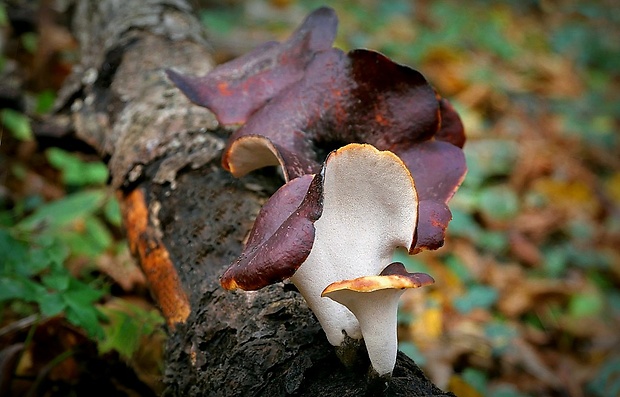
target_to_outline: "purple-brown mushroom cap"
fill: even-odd
[[[288,86],[302,78],[306,67],[317,52],[331,48],[337,29],[337,18],[333,10],[323,6],[310,14],[288,40],[282,43],[272,42],[266,43],[250,52],[231,61],[218,66],[205,76],[200,77],[181,74],[173,70],[167,70],[167,75],[192,102],[210,109],[221,124],[240,124],[246,122],[249,116]]]
[[[305,175],[284,185],[268,200],[259,213],[240,257],[225,271],[220,280],[222,287],[231,290],[239,288],[245,290],[256,290],[291,277],[308,256],[313,245],[315,234],[313,222],[321,216],[321,176]]]

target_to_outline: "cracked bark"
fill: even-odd
[[[261,205],[283,183],[275,173],[264,171],[236,180],[219,166],[220,156],[227,133],[219,128],[213,116],[206,110],[191,104],[165,77],[164,69],[172,67],[198,76],[205,73],[214,65],[201,28],[187,3],[181,0],[103,0],[66,2],[74,11],[73,30],[80,43],[81,59],[60,93],[56,111],[59,117],[70,115],[77,136],[97,149],[109,165],[112,186],[117,190],[122,204],[125,226],[132,250],[149,279],[152,291],[168,322],[169,336],[165,369],[166,395],[253,396],[353,396],[375,394],[402,396],[449,396],[432,384],[409,358],[399,353],[394,375],[386,391],[367,386],[365,369],[357,372],[343,367],[304,301],[291,284],[282,283],[254,292],[227,292],[220,287],[218,278],[241,250],[242,243]]]

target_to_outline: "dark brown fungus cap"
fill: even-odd
[[[244,290],[256,290],[290,277],[305,260],[309,254],[314,242],[315,232],[313,224],[321,215],[322,207],[322,187],[321,176],[305,175],[289,182],[283,186],[268,200],[259,213],[243,251],[240,256],[224,273],[220,281],[223,287],[230,290],[240,288]]]
[[[430,140],[411,147],[406,150],[396,152],[409,169],[416,184],[419,202],[419,214],[417,231],[414,245],[410,248],[410,253],[416,253],[425,249],[437,249],[443,245],[446,228],[452,216],[447,204],[463,181],[466,171],[465,155],[461,149],[445,141]]]
[[[410,169],[420,195],[420,221],[414,246],[409,247],[411,253],[443,246],[446,228],[451,218],[451,214],[446,204],[463,180],[466,170],[464,153],[456,144],[464,144],[464,135],[461,121],[451,105],[444,99],[438,99],[433,89],[420,73],[408,67],[397,64],[379,53],[358,49],[347,54],[335,49],[318,54],[309,66],[303,79],[293,85],[254,114],[245,125],[233,134],[224,152],[223,165],[238,177],[265,165],[281,165],[286,179],[291,179],[304,174],[317,172],[328,150],[353,142],[369,143],[381,150],[390,150],[399,155]]]
[[[346,54],[338,49],[320,52],[309,65],[303,79],[292,85],[259,110],[238,130],[232,135],[224,152],[223,166],[238,177],[264,165],[281,164],[286,180],[308,173],[317,173],[328,152],[349,143],[368,143],[380,150],[405,149],[432,138],[439,128],[439,105],[433,89],[420,73],[408,67],[397,64],[379,53],[367,50],[355,50]]]
[[[288,40],[282,43],[269,42],[242,56],[215,68],[208,74],[201,77],[184,75],[172,70],[167,71],[168,76],[192,102],[208,108],[214,112],[219,122],[223,124],[240,124],[246,122],[248,117],[285,88],[303,77],[306,66],[313,58],[315,53],[331,48],[337,29],[337,18],[333,10],[323,6],[310,14]]]
[[[463,124],[458,114],[449,101],[444,98],[439,98],[441,121],[440,129],[436,134],[435,138],[442,141],[448,142],[460,148],[464,146],[466,139]]]

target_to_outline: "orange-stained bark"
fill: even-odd
[[[121,195],[120,199],[123,219],[130,248],[134,256],[137,257],[149,283],[152,292],[169,326],[173,328],[176,323],[185,322],[190,312],[190,304],[174,266],[170,259],[168,251],[156,232],[155,226],[149,222],[149,213],[146,203],[143,190],[138,188],[126,195]]]

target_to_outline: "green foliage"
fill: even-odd
[[[484,330],[485,335],[491,342],[493,350],[493,354],[497,356],[501,355],[505,350],[511,346],[514,338],[518,335],[518,331],[512,326],[506,323],[499,321],[494,321],[485,325]]]
[[[478,207],[481,212],[490,218],[501,221],[509,220],[515,217],[519,211],[519,199],[513,189],[506,185],[493,185],[485,187],[480,191],[478,201]]]
[[[417,365],[422,366],[426,364],[426,359],[422,353],[414,343],[408,342],[399,342],[399,350],[415,361]]]
[[[84,163],[74,155],[57,149],[52,149],[47,153],[51,164],[61,170],[64,180],[76,186],[99,185],[85,190],[79,190],[58,200],[46,203],[39,199],[27,199],[16,204],[12,212],[2,211],[4,221],[0,229],[0,252],[4,253],[0,259],[0,306],[22,302],[32,305],[30,311],[39,313],[44,317],[48,317],[63,314],[69,322],[84,329],[91,337],[99,339],[104,337],[101,321],[107,319],[95,304],[108,292],[100,286],[100,281],[86,274],[73,275],[65,265],[73,258],[94,259],[113,247],[114,241],[106,221],[117,224],[121,221],[117,204],[102,185],[108,178],[103,164]],[[84,171],[84,175],[78,175],[80,169]]]
[[[200,18],[201,22],[206,29],[210,31],[217,32],[217,34],[225,35],[231,31],[235,25],[235,23],[239,18],[239,10],[232,8],[228,8],[224,9],[204,10],[200,12]]]
[[[446,266],[451,272],[457,276],[459,280],[465,283],[469,283],[474,281],[474,277],[471,273],[458,257],[450,254],[444,258],[444,262]]]
[[[4,109],[0,112],[0,120],[3,126],[11,133],[13,137],[19,140],[26,141],[32,139],[32,132],[29,120],[27,116],[17,111],[8,108]]]
[[[48,112],[52,109],[53,105],[56,98],[56,94],[51,90],[45,90],[37,94],[36,99],[36,103],[35,112],[39,114],[44,114]]]
[[[75,278],[63,265],[70,255],[69,247],[60,239],[46,233],[24,234],[17,228],[0,229],[0,251],[7,253],[0,261],[0,305],[16,300],[37,304],[40,314],[46,317],[53,316],[63,312],[70,322],[85,329],[93,337],[101,338],[103,334],[99,321],[103,316],[94,305],[102,296],[103,292]]]
[[[518,148],[512,141],[496,139],[494,140],[481,140],[468,142],[464,149],[468,166],[468,173],[463,186],[474,188],[479,188],[492,177],[500,177],[509,175],[513,170],[514,165],[516,161]]]
[[[480,285],[472,285],[465,294],[454,301],[454,305],[457,310],[462,313],[468,313],[477,308],[490,309],[496,302],[499,296],[498,291],[494,288],[490,286]]]
[[[489,388],[487,395],[489,397],[525,397],[526,395],[519,392],[514,386],[510,385],[500,385],[493,388]]]
[[[597,376],[588,385],[588,389],[596,396],[602,397],[611,396],[616,396],[620,395],[620,357],[610,357],[602,366],[598,372]]]
[[[571,296],[569,303],[568,312],[570,316],[577,318],[599,316],[603,310],[604,304],[604,298],[597,290],[591,291],[578,292]]]
[[[403,263],[409,272],[429,272],[428,268],[425,263],[413,255],[409,255],[406,249],[400,248],[395,251],[391,261],[399,262]]]
[[[468,367],[463,370],[461,376],[465,382],[471,386],[482,395],[487,395],[487,385],[488,381],[487,376],[484,372],[474,368]]]
[[[3,27],[8,25],[8,16],[6,10],[6,8],[4,4],[0,3],[0,27]]]
[[[122,357],[128,360],[138,351],[142,338],[160,332],[164,323],[164,319],[159,312],[154,310],[148,311],[134,305],[125,302],[120,308],[108,308],[103,310],[109,320],[104,327],[105,336],[102,341],[98,344],[100,353],[105,353],[115,349]]]
[[[63,182],[70,186],[102,185],[107,182],[108,176],[108,172],[107,168],[103,163],[97,162],[86,163],[82,161],[74,155],[61,149],[53,147],[48,149],[46,153],[49,163],[54,167],[60,170],[62,174]]]
[[[100,189],[77,192],[66,196],[63,199],[44,204],[37,208],[36,211],[18,223],[16,226],[19,230],[28,231],[32,231],[38,228],[43,227],[58,231],[74,222],[94,213],[101,207],[106,197],[106,192]]]
[[[34,54],[36,51],[38,46],[39,38],[37,34],[33,32],[28,32],[23,34],[22,33],[21,40],[22,45],[29,53]]]

